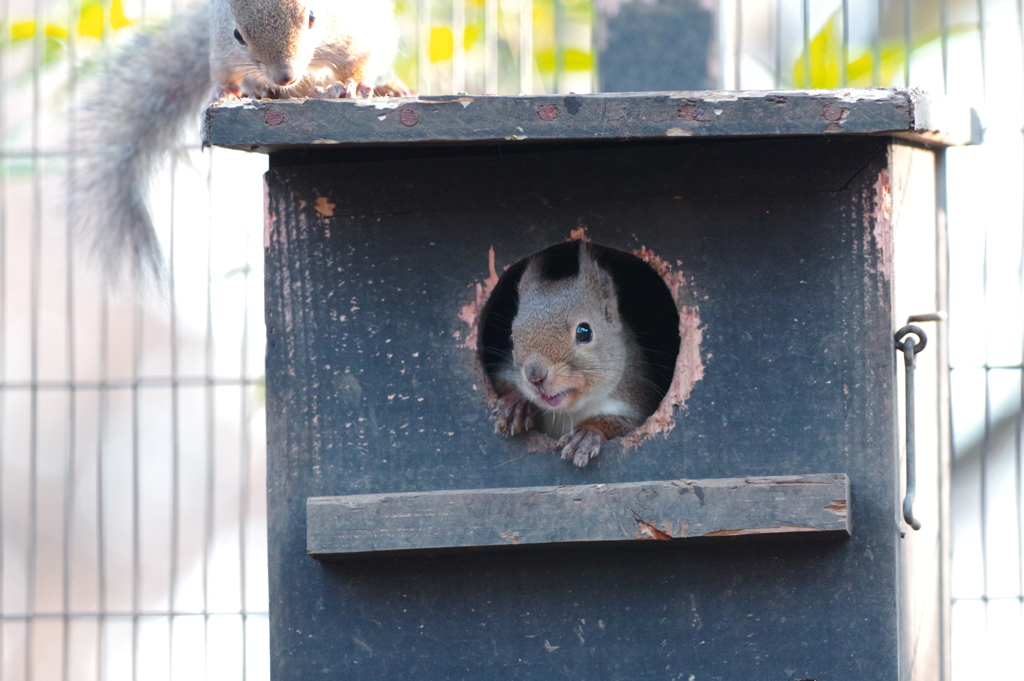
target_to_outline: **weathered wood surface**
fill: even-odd
[[[524,142],[535,140],[662,139],[666,138],[854,134],[899,135],[938,145],[969,144],[981,135],[972,110],[945,99],[931,98],[915,90],[893,89],[793,91],[680,92],[510,96],[427,96],[354,100],[242,100],[211,107],[206,114],[204,137],[206,144],[255,151],[273,151],[297,146],[429,142]]]
[[[307,499],[307,551],[317,557],[370,552],[488,546],[655,540],[807,533],[849,536],[849,483],[844,474],[639,482],[625,483],[318,497]]]
[[[267,177],[267,378],[269,590],[274,681],[419,679],[595,679],[900,680],[899,633],[902,611],[896,417],[889,199],[895,211],[905,205],[884,136],[664,140],[638,143],[421,145],[417,148],[324,147],[322,154],[299,149],[272,156]],[[527,441],[495,435],[473,350],[459,346],[468,328],[460,314],[487,273],[491,247],[497,269],[568,237],[581,224],[594,241],[625,250],[646,246],[686,275],[683,303],[699,307],[705,371],[668,433],[626,451],[611,441],[592,465],[579,470],[549,454],[529,454]],[[329,496],[763,476],[825,473],[849,475],[856,527],[849,540],[635,541],[364,554],[357,559],[315,560],[307,554],[307,498]]]

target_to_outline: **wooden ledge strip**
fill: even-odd
[[[691,538],[805,534],[823,537],[845,537],[850,535],[849,481],[845,474],[658,481],[564,486],[438,491],[308,498],[307,503],[307,551],[318,558],[387,551],[437,550],[470,547],[659,540],[683,541]]]

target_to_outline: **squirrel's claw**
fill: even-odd
[[[310,88],[309,93],[312,98],[322,99],[365,98],[374,96],[385,97],[397,97],[408,96],[413,93],[400,81],[374,87],[366,82],[349,79],[345,81],[339,81],[325,87],[315,86]]]
[[[534,426],[533,409],[529,402],[522,398],[516,399],[499,398],[497,405],[492,413],[492,417],[495,422],[495,431],[506,436],[512,436],[529,431]]]
[[[322,99],[364,98],[373,95],[373,89],[369,84],[353,79],[335,82],[325,87],[319,86],[311,87],[309,91],[310,96],[314,98]]]
[[[556,445],[555,449],[561,449],[561,460],[570,461],[578,468],[584,467],[599,454],[604,437],[599,431],[586,427],[578,428],[562,437]]]
[[[354,96],[349,94],[350,90],[354,93],[355,85],[355,81],[350,80],[346,82],[336,82],[325,87],[317,86],[310,88],[310,95],[315,98],[320,99],[339,99]]]
[[[373,95],[373,87],[368,83],[361,81],[357,83],[350,81],[349,87],[347,91],[347,96],[350,98],[365,98]]]

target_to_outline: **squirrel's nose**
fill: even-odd
[[[527,380],[532,384],[539,386],[547,379],[548,373],[545,368],[538,363],[530,363],[526,366],[524,366],[524,374]]]
[[[276,85],[284,87],[288,86],[296,82],[296,78],[294,72],[289,69],[287,70],[281,70],[275,73],[273,79]]]

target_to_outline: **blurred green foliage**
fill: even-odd
[[[811,89],[830,89],[844,86],[840,67],[843,61],[842,46],[842,18],[840,9],[835,11],[820,30],[812,37],[806,49],[797,57],[792,70],[792,87]],[[917,32],[909,46],[901,39],[882,39],[877,52],[873,49],[859,49],[857,54],[848,54],[846,87],[887,86],[892,83],[914,51],[928,44],[941,39],[941,31],[935,30],[928,32]],[[951,26],[947,35],[964,34],[978,29],[975,25]],[[805,66],[810,63],[809,74]]]

